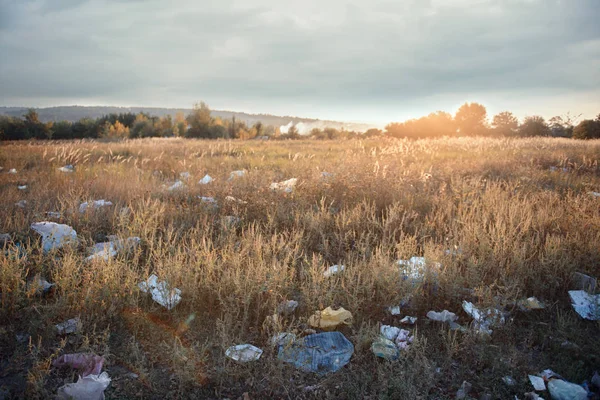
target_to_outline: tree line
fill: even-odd
[[[265,125],[258,121],[250,127],[243,121],[213,117],[210,108],[202,102],[195,105],[190,114],[177,113],[174,117],[167,115],[163,117],[152,116],[146,113],[130,113],[110,114],[96,119],[84,118],[76,122],[63,121],[42,123],[35,109],[31,109],[21,117],[0,116],[0,140],[55,139],[53,140],[93,138],[116,139],[155,137],[211,138],[247,139],[258,138],[291,139],[310,138],[320,140],[345,139],[357,137],[372,137],[376,136],[417,139],[422,138],[469,136],[520,137],[529,137],[540,136],[588,139],[600,138],[600,114],[593,120],[577,121],[579,117],[570,115],[552,117],[547,121],[539,116],[528,116],[521,123],[511,112],[505,111],[496,115],[489,121],[486,108],[479,103],[464,103],[454,115],[440,110],[420,118],[388,124],[384,130],[370,129],[365,132],[358,132],[332,128],[315,128],[301,135],[296,126],[292,126],[282,134],[280,127]]]

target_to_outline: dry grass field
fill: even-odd
[[[588,193],[600,191],[600,141],[540,138],[530,139],[455,138],[434,140],[264,141],[213,141],[170,139],[150,139],[119,142],[55,142],[9,143],[0,145],[0,232],[12,236],[0,255],[0,398],[52,398],[61,385],[77,380],[77,372],[51,366],[57,355],[87,351],[102,356],[112,381],[105,393],[107,399],[268,399],[453,399],[464,380],[473,386],[467,398],[513,399],[533,390],[526,376],[550,368],[576,384],[590,378],[600,366],[600,322],[581,319],[571,307],[568,294],[574,271],[600,277],[600,199]],[[342,307],[353,314],[352,324],[338,329],[355,345],[351,362],[337,372],[321,376],[299,370],[279,360],[269,338],[277,332],[305,333],[310,315],[329,306]],[[375,357],[370,347],[382,324],[396,325],[407,314],[419,319],[410,329],[416,339],[395,362]],[[76,230],[79,244],[47,253],[42,252],[40,237],[29,225],[43,220],[67,224]],[[476,333],[461,306],[463,300],[507,311],[507,320],[490,335]],[[90,247],[111,235],[141,238],[139,246],[105,261],[85,262]],[[169,311],[137,287],[153,273],[181,291],[181,302]],[[396,260],[419,256],[442,266],[418,285],[402,279]],[[248,342],[264,350],[260,360],[241,364],[225,357],[227,347]],[[465,332],[426,318],[428,310],[455,312]],[[533,295],[544,303],[545,309],[522,312],[514,303]],[[292,315],[272,320],[280,302],[294,299],[300,304]],[[79,316],[78,332],[58,336],[54,325]],[[56,285],[45,296],[36,292],[28,282],[37,275]],[[298,182],[291,194],[269,189],[270,184],[297,177]],[[102,198],[114,205],[79,213],[80,203]],[[183,189],[168,191],[183,171],[191,173]],[[328,278],[322,274],[333,264],[344,264],[347,270]],[[409,297],[399,316],[392,316],[386,309]],[[228,181],[231,171],[246,169],[247,174]],[[215,179],[211,184],[197,184],[206,173]],[[72,174],[58,171],[65,164],[75,165]],[[198,196],[214,197],[217,206],[203,202]],[[501,380],[508,375],[517,382],[511,387]],[[45,212],[60,212],[60,218],[48,217]],[[24,208],[14,204],[26,199]]]

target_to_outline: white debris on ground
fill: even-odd
[[[100,374],[96,375],[91,374],[84,377],[80,376],[77,382],[64,385],[59,388],[57,394],[57,399],[62,400],[105,400],[104,390],[109,386],[111,379],[106,371]]]
[[[59,212],[46,212],[45,215],[50,218],[57,218],[57,219],[61,218],[61,213]]]
[[[545,383],[543,378],[533,375],[528,375],[530,381],[532,385],[536,391],[545,391],[546,389]]]
[[[229,176],[228,181],[231,181],[237,178],[240,178],[246,175],[248,171],[244,170],[235,170],[237,171],[232,171]]]
[[[414,337],[412,336],[410,331],[387,325],[382,325],[380,328],[380,333],[382,337],[393,342],[399,350],[406,350],[413,341]]]
[[[582,290],[573,290],[568,292],[571,300],[573,309],[583,318],[586,319],[596,321],[600,320],[600,294],[592,295]]]
[[[390,314],[395,316],[396,315],[400,315],[401,313],[401,307],[399,306],[389,306],[387,309]]]
[[[102,260],[107,261],[115,256],[120,252],[130,251],[136,248],[142,240],[138,237],[130,237],[126,239],[120,239],[113,235],[109,236],[109,242],[97,243],[92,247],[90,256],[86,258],[86,261]]]
[[[112,202],[102,199],[100,200],[93,200],[91,204],[88,202],[84,202],[80,204],[79,211],[80,213],[84,213],[91,207],[92,211],[102,207],[112,206],[113,204]]]
[[[147,280],[138,284],[139,289],[143,292],[146,293],[150,292],[153,300],[169,310],[176,306],[181,300],[181,290],[177,288],[170,289],[166,281],[158,281],[158,277],[156,275],[152,274]]]
[[[442,312],[430,311],[426,315],[429,319],[441,322],[445,322],[448,323],[456,321],[459,317],[455,314],[447,310],[443,310]]]
[[[70,226],[53,222],[43,221],[45,222],[34,223],[30,226],[33,230],[42,236],[42,244],[43,252],[46,253],[52,250],[60,248],[66,245],[77,244],[78,240],[76,231]]]
[[[205,185],[210,183],[214,181],[214,179],[210,176],[207,174],[197,183],[200,184]]]
[[[414,325],[416,322],[418,317],[406,316],[400,320],[400,323],[411,325]]]
[[[491,328],[493,326],[498,326],[504,324],[505,320],[503,313],[499,310],[491,308],[486,310],[480,310],[471,303],[467,301],[463,301],[462,306],[464,311],[474,319],[473,328],[482,333],[490,334],[493,332]]]
[[[81,318],[78,317],[71,319],[55,325],[56,330],[59,335],[62,335],[74,333],[79,329],[80,323],[80,319]]]
[[[600,197],[600,192],[591,191],[587,193],[589,194],[587,195],[589,195],[593,197]]]
[[[70,173],[74,171],[74,169],[73,165],[69,165],[71,164],[58,168],[59,171],[67,173]]]
[[[279,333],[270,338],[269,343],[272,346],[286,346],[290,344],[296,340],[296,335],[292,333],[285,332],[283,333]]]
[[[437,262],[431,263],[427,261],[425,257],[418,257],[414,256],[407,260],[398,260],[397,263],[399,265],[400,269],[403,279],[407,279],[414,283],[421,282],[425,277],[427,270],[428,265],[432,269],[438,270],[441,268],[441,264]]]
[[[17,172],[17,170],[13,168],[9,170],[8,173],[11,174],[16,174]]]
[[[344,271],[346,267],[343,265],[334,265],[332,266],[331,266],[325,271],[323,275],[326,277],[330,277]]]
[[[192,175],[188,172],[181,172],[179,175],[181,179],[186,180],[190,178],[191,176]]]
[[[16,206],[20,208],[25,208],[27,204],[27,201],[25,200],[21,200],[17,202],[16,201],[15,206]]]
[[[242,363],[254,361],[258,360],[261,356],[263,352],[261,349],[250,344],[244,344],[240,345],[232,346],[226,350],[225,355],[229,358]]]
[[[271,190],[280,191],[282,191],[286,193],[291,193],[297,183],[297,178],[292,178],[285,181],[270,184],[270,188]]]
[[[518,302],[517,303],[518,307],[523,311],[527,311],[544,309],[545,307],[543,303],[539,301],[536,297],[530,297],[526,299]]]
[[[35,293],[44,293],[48,291],[53,287],[56,285],[54,283],[50,283],[43,278],[39,275],[37,275],[29,281],[27,285],[28,291]]]
[[[27,185],[19,185],[17,186],[18,190],[25,190],[27,189]]]
[[[169,191],[173,191],[180,190],[184,189],[185,186],[183,182],[179,180],[176,181],[176,182],[166,189]]]

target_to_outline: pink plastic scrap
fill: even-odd
[[[53,365],[56,367],[60,367],[69,366],[75,369],[78,369],[82,377],[85,377],[89,375],[98,375],[101,373],[104,361],[103,357],[93,354],[77,353],[75,354],[65,354],[54,360]]]

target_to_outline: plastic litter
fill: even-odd
[[[76,244],[78,240],[76,232],[73,228],[68,225],[45,221],[46,222],[33,223],[30,228],[42,236],[42,244],[43,252],[46,253],[52,250],[60,248],[66,245]]]
[[[19,185],[17,186],[18,190],[25,190],[27,189],[27,185]]]
[[[570,291],[568,292],[571,299],[572,305],[574,309],[582,318],[595,321],[600,320],[600,294],[592,295],[582,290],[575,291]]]
[[[323,275],[326,277],[330,277],[341,272],[345,270],[346,267],[343,265],[335,265],[331,266],[325,271]]]
[[[88,202],[84,202],[80,204],[79,211],[81,213],[85,213],[90,206],[93,210],[103,207],[108,206],[112,206],[113,204],[112,202],[102,199],[100,200],[94,200],[90,205]]]
[[[297,301],[293,300],[288,300],[279,304],[277,308],[277,313],[283,315],[288,316],[294,313],[299,304]]]
[[[583,273],[575,272],[572,279],[574,285],[573,289],[578,290],[583,290],[591,294],[594,293],[597,286],[597,279]]]
[[[508,386],[514,386],[518,383],[510,376],[506,376],[502,378],[503,382]]]
[[[204,184],[202,185],[208,184],[214,181],[214,179],[207,174],[197,183],[202,184]]]
[[[539,301],[536,297],[531,297],[524,300],[519,301],[517,304],[519,308],[523,311],[527,311],[543,309],[545,308],[544,304]]]
[[[185,186],[185,184],[180,180],[175,181],[170,187],[167,188],[168,191],[174,191],[183,189]]]
[[[8,173],[11,174],[16,174],[17,172],[17,170],[13,168],[11,169],[9,169]]]
[[[21,200],[17,202],[16,201],[15,206],[16,206],[20,208],[25,208],[27,204],[27,201],[25,200]]]
[[[293,190],[297,182],[297,178],[292,178],[285,181],[280,182],[271,184],[270,187],[271,190],[282,191],[286,193],[291,193]]]
[[[69,165],[71,164],[58,168],[59,171],[67,173],[70,173],[74,171],[74,169],[73,165]]]
[[[401,307],[399,306],[391,306],[386,309],[390,312],[391,315],[400,315],[401,313]]]
[[[82,377],[85,377],[89,375],[98,375],[101,373],[103,364],[105,360],[100,356],[93,354],[78,353],[74,354],[66,354],[59,357],[53,361],[53,366],[58,367],[70,366],[75,369],[78,369]]]
[[[188,172],[181,172],[179,175],[181,179],[186,180],[190,178],[191,176],[192,175]]]
[[[458,318],[455,314],[447,310],[443,310],[442,312],[430,311],[426,314],[429,319],[441,322],[453,322],[457,320]]]
[[[400,320],[400,323],[406,324],[413,325],[416,323],[417,319],[417,317],[406,316]]]
[[[548,390],[553,400],[585,400],[588,398],[588,394],[586,390],[581,386],[564,380],[557,379],[553,379],[548,382]]]
[[[400,353],[398,348],[394,342],[384,337],[379,336],[372,344],[371,347],[372,352],[378,357],[383,358],[389,360],[398,360]]]
[[[61,213],[59,212],[46,212],[45,215],[50,218],[54,218],[58,219],[62,217]]]
[[[278,359],[291,364],[304,371],[313,372],[320,374],[324,374],[337,371],[348,363],[354,351],[354,346],[344,335],[339,332],[326,332],[324,333],[314,334],[301,338],[286,346],[279,346],[278,353]]]
[[[109,376],[106,372],[104,372],[98,375],[89,375],[84,377],[80,377],[76,383],[66,384],[58,389],[57,399],[62,400],[105,400],[104,390],[109,386],[111,380]]]
[[[142,240],[138,237],[132,237],[125,239],[119,239],[114,236],[109,237],[110,242],[97,243],[92,247],[90,256],[86,258],[86,261],[102,260],[107,261],[115,256],[120,252],[130,251],[137,247]]]
[[[236,361],[244,363],[258,360],[261,356],[263,352],[261,349],[250,344],[244,344],[240,345],[232,346],[227,349],[225,353],[227,357]]]
[[[600,192],[591,191],[587,193],[589,194],[589,195],[593,197],[600,197]]]
[[[398,335],[395,340],[395,343],[399,350],[404,350],[408,348],[409,344],[413,342],[414,336],[412,336],[410,331],[402,329],[401,329]]]
[[[536,391],[542,391],[546,390],[545,382],[543,378],[541,377],[536,376],[532,375],[528,375],[530,381],[532,385]]]
[[[50,289],[56,285],[54,283],[50,283],[40,276],[37,275],[29,281],[27,286],[29,291],[35,293],[47,293]]]
[[[279,333],[273,336],[269,341],[272,346],[277,346],[281,345],[283,346],[288,345],[295,341],[296,339],[296,335],[292,333],[286,333]]]
[[[468,394],[471,390],[472,386],[469,382],[465,381],[463,381],[463,382],[456,394],[456,398],[457,400],[461,399],[466,399],[468,395]]]
[[[327,309],[321,311],[317,311],[310,317],[308,321],[309,325],[313,327],[318,328],[325,330],[333,330],[338,326],[343,324],[346,325],[352,325],[352,314],[348,311],[343,308],[341,308],[334,310],[330,307],[325,308]]]
[[[247,172],[246,170],[237,170],[231,172],[229,177],[228,180],[229,181],[245,176]]]
[[[80,320],[77,316],[76,318],[70,319],[59,324],[55,325],[55,327],[59,335],[62,335],[74,333],[79,329],[80,321]]]
[[[436,262],[430,263],[423,257],[412,257],[408,260],[398,260],[397,263],[399,266],[402,280],[409,280],[412,284],[416,284],[424,281],[426,274],[428,265],[434,276],[438,274],[435,272],[441,268],[441,264]]]
[[[387,325],[382,325],[380,328],[380,334],[384,337],[389,340],[394,340],[397,338],[400,333],[401,329],[399,328]]]
[[[478,309],[471,303],[467,301],[463,301],[462,306],[464,311],[474,319],[473,328],[482,333],[490,334],[493,332],[491,328],[492,326],[496,326],[504,324],[505,320],[504,316],[501,311],[491,308],[483,311]]]
[[[152,274],[147,280],[138,284],[139,289],[143,292],[146,293],[150,292],[153,300],[169,310],[176,306],[181,300],[181,290],[177,288],[170,289],[166,281],[158,281],[158,277],[156,275]]]

